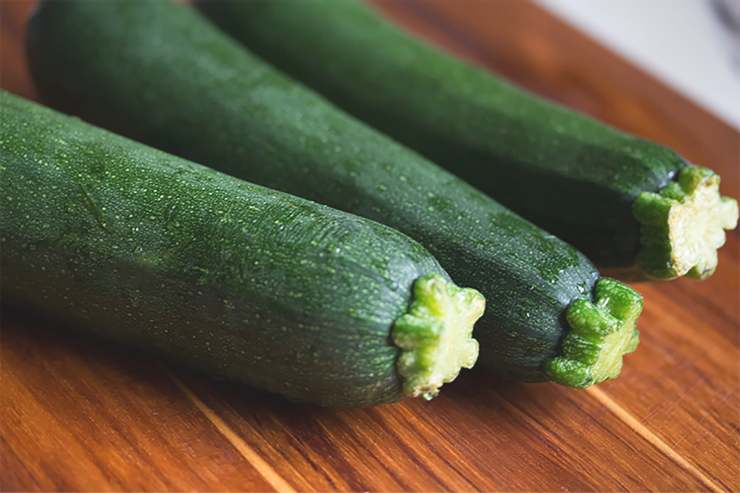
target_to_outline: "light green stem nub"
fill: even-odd
[[[561,345],[560,354],[546,362],[545,370],[552,380],[558,383],[573,387],[582,388],[619,376],[623,362],[623,355],[634,351],[639,343],[639,333],[636,327],[636,321],[642,311],[643,303],[641,295],[629,287],[613,279],[603,278],[597,281],[594,292],[594,301],[579,299],[572,302],[565,313],[570,328]]]
[[[435,397],[443,384],[454,380],[462,367],[471,368],[476,362],[478,355],[478,343],[472,336],[474,324],[484,312],[485,298],[475,289],[461,288],[437,274],[430,274],[417,279],[413,286],[413,298],[409,310],[395,321],[392,333],[393,342],[402,350],[397,363],[397,369],[403,380],[405,395],[430,399]]]
[[[676,181],[671,182],[657,193],[642,192],[633,205],[633,213],[641,226],[641,249],[638,255],[638,265],[647,277],[658,279],[671,279],[685,275],[703,280],[713,273],[717,265],[717,251],[725,242],[725,230],[735,229],[738,221],[738,205],[735,199],[721,196],[719,192],[720,176],[708,169],[692,165],[681,170]]]

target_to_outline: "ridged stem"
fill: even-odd
[[[633,203],[633,213],[641,226],[641,248],[637,258],[643,277],[668,280],[686,275],[694,278],[705,279],[713,273],[717,265],[717,250],[725,243],[725,230],[735,229],[738,221],[738,205],[735,199],[721,196],[719,192],[720,177],[709,169],[690,165],[680,171],[676,180],[655,193],[643,192]]]
[[[471,368],[478,358],[478,343],[472,336],[474,324],[483,313],[486,301],[479,292],[473,289],[461,288],[437,274],[430,274],[420,278],[413,284],[413,300],[407,312],[396,320],[392,332],[392,340],[402,351],[396,364],[404,383],[404,393],[409,396],[430,399],[437,395],[441,386],[455,379],[462,368]]]
[[[643,303],[641,295],[629,287],[613,279],[601,278],[594,287],[594,301],[579,299],[573,301],[566,311],[566,317],[570,330],[562,341],[559,355],[549,360],[545,366],[545,371],[553,381],[571,387],[583,388],[618,376],[621,370],[624,355],[634,351],[639,343],[639,333],[636,327],[636,321],[642,310]]]

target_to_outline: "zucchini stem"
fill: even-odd
[[[392,340],[402,350],[397,362],[397,369],[403,380],[404,394],[415,397],[420,396],[428,400],[436,396],[441,386],[456,379],[462,367],[471,369],[477,360],[479,349],[478,342],[472,336],[474,325],[484,312],[485,299],[479,292],[473,289],[459,287],[437,274],[428,274],[417,279],[413,286],[413,299],[407,312],[396,320],[392,332]]]
[[[613,279],[603,278],[597,282],[594,291],[594,302],[581,298],[572,302],[566,312],[566,318],[571,329],[563,340],[559,355],[549,360],[545,366],[546,372],[554,382],[573,387],[582,388],[619,376],[623,362],[623,355],[633,352],[639,344],[639,333],[636,327],[636,321],[642,311],[643,303],[641,295],[629,287]]]
[[[738,221],[738,205],[735,199],[721,196],[719,192],[720,177],[709,169],[695,166],[689,166],[681,170],[677,179],[655,193],[643,192],[633,203],[633,213],[641,226],[641,247],[638,257],[638,264],[644,275],[649,278],[667,280],[687,275],[694,278],[705,279],[713,273],[717,265],[717,251],[725,242],[725,230],[735,229]]]

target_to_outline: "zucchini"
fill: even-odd
[[[0,130],[0,233],[3,297],[11,302],[42,308],[95,334],[123,343],[154,350],[176,361],[294,399],[329,406],[367,405],[397,400],[405,396],[432,397],[443,383],[454,379],[461,367],[471,368],[477,356],[477,343],[471,336],[474,321],[482,314],[484,301],[476,290],[457,288],[437,262],[419,243],[388,227],[299,198],[253,185],[120,137],[2,92]]]
[[[611,280],[601,280],[593,265],[578,251],[516,215],[452,175],[334,107],[253,56],[188,7],[165,2],[44,2],[31,21],[29,34],[31,70],[41,93],[53,104],[161,148],[211,166],[229,174],[376,220],[406,233],[429,249],[455,279],[482,291],[490,308],[477,324],[476,337],[481,344],[481,363],[501,375],[532,381],[551,380],[581,387],[615,376],[623,355],[636,344],[635,318],[641,303],[639,295]],[[599,317],[568,319],[575,300],[582,300],[599,313]],[[589,337],[589,349],[577,350],[578,329]],[[615,305],[628,305],[634,309],[619,311]]]
[[[719,196],[719,176],[705,168],[691,165],[670,149],[618,131],[592,119],[525,92],[483,70],[448,55],[402,32],[361,2],[322,0],[299,2],[284,0],[261,0],[237,2],[215,0],[198,4],[209,16],[258,55],[328,97],[338,105],[433,160],[527,218],[578,247],[600,266],[631,279],[671,279],[685,275],[702,279],[712,274],[717,264],[717,249],[725,243],[725,229],[735,229],[739,214],[736,200]]]

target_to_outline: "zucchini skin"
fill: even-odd
[[[356,0],[295,2],[283,0],[257,0],[237,1],[206,0],[199,3],[200,8],[219,25],[262,58],[329,98],[336,104],[446,168],[520,214],[579,248],[600,267],[625,270],[634,268],[640,249],[640,225],[632,214],[632,205],[642,192],[659,192],[688,164],[673,150],[627,134],[522,90],[487,72],[449,55],[401,31],[368,6]]]
[[[357,406],[397,400],[404,396],[396,365],[400,353],[389,338],[392,323],[410,307],[412,283],[422,275],[434,274],[449,279],[433,257],[420,244],[386,226],[276,191],[253,185],[120,137],[0,91],[2,114],[0,140],[0,234],[3,298],[10,302],[39,307],[94,334],[161,353],[173,360],[294,399],[329,406]]]
[[[569,331],[564,311],[575,298],[590,298],[598,273],[591,263],[574,248],[533,225],[449,173],[341,111],[256,58],[189,8],[164,2],[74,2],[43,2],[29,25],[29,50],[32,72],[42,95],[53,104],[150,144],[248,180],[383,222],[413,237],[431,251],[453,278],[477,288],[486,297],[488,309],[475,328],[481,347],[480,363],[501,375],[531,381],[549,380],[543,364],[558,354],[561,339]]]

